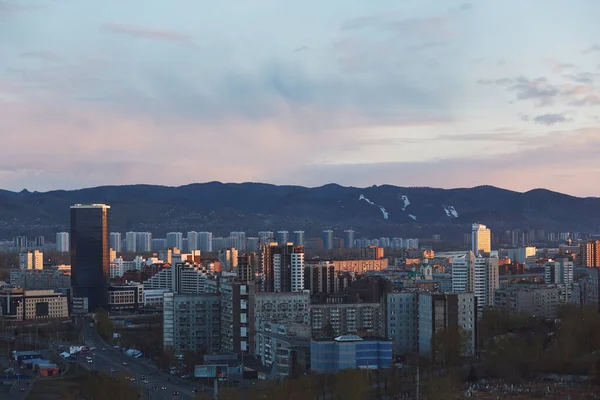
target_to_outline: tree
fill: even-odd
[[[175,355],[176,351],[174,347],[170,346],[166,346],[163,350],[159,357],[158,356],[157,363],[158,367],[162,369],[166,369],[170,367],[175,361]]]
[[[431,339],[432,357],[433,366],[439,368],[455,368],[460,366],[462,361],[462,357],[469,354],[468,350],[471,345],[470,338],[470,333],[459,327],[449,327],[435,333]]]
[[[95,319],[98,333],[106,340],[112,340],[113,338],[114,329],[113,324],[110,318],[108,311],[101,308],[97,308],[95,315]]]
[[[195,365],[204,365],[204,359],[203,357],[206,352],[203,347],[199,351],[195,352],[191,350],[187,350],[183,352],[183,361],[186,367],[187,374],[192,374],[194,370]]]
[[[360,400],[365,399],[370,388],[369,381],[367,377],[367,371],[363,370],[344,370],[337,374],[333,390],[335,395],[344,400]]]

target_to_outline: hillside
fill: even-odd
[[[327,228],[342,230],[352,228],[365,235],[399,235],[468,232],[468,225],[474,222],[482,222],[496,229],[522,228],[564,230],[596,230],[600,224],[600,198],[579,198],[542,189],[521,193],[489,186],[453,189],[441,189],[421,187],[406,188],[386,185],[363,188],[345,187],[333,184],[315,188],[295,186],[280,186],[258,183],[227,184],[212,182],[176,187],[146,185],[108,186],[69,191],[32,192],[24,191],[18,193],[0,190],[0,234],[4,237],[20,234],[36,233],[50,235],[58,230],[67,230],[69,206],[75,203],[106,203],[112,206],[111,231],[146,230],[159,234],[169,231],[206,230],[221,234],[234,230],[245,230],[250,233],[260,230],[305,230],[310,235]]]

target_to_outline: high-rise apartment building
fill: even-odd
[[[478,310],[480,316],[485,308],[493,306],[495,290],[499,287],[499,260],[496,258],[476,257],[471,250],[463,255],[453,257],[452,262],[452,292],[473,292],[478,300]]]
[[[43,253],[37,249],[33,251],[21,252],[19,255],[19,265],[20,269],[27,270],[39,270],[43,269]]]
[[[95,311],[99,307],[107,308],[107,283],[109,276],[110,261],[109,242],[109,214],[110,206],[103,204],[78,204],[71,207],[70,223],[71,227],[70,234],[71,278],[73,298],[81,299],[77,302],[81,307],[83,312]]]
[[[182,249],[183,244],[182,242],[183,238],[183,234],[180,232],[169,232],[166,237],[167,241],[167,247],[171,248],[175,248]]]
[[[344,244],[346,248],[353,248],[354,246],[354,234],[355,234],[354,230],[350,230],[352,229],[348,230],[345,230],[344,233],[345,234],[344,239]]]
[[[545,284],[554,284],[558,286],[561,291],[560,298],[562,303],[570,303],[572,297],[574,265],[573,261],[568,258],[559,258],[555,260],[549,260],[545,265]]]
[[[213,243],[213,236],[212,232],[199,232],[198,235],[198,250],[200,250],[206,252],[212,252],[213,250],[212,241]]]
[[[261,247],[267,243],[273,242],[275,241],[275,237],[274,232],[270,231],[260,231],[259,230],[258,235]]]
[[[301,230],[297,231],[294,231],[294,239],[293,241],[294,245],[299,246],[304,246],[304,239],[305,235],[304,231],[299,231]]]
[[[384,296],[384,317],[386,337],[394,340],[394,354],[401,355],[416,354],[418,351],[418,291],[408,291],[406,292],[386,293]]]
[[[194,231],[189,231],[191,232],[187,232],[187,238],[188,250],[191,251],[195,250],[199,250],[199,236],[198,232]]]
[[[235,248],[229,248],[227,249],[223,249],[219,250],[218,259],[222,266],[222,269],[229,272],[234,271],[238,266],[238,250]]]
[[[220,310],[221,300],[219,294],[198,293],[190,294],[184,294],[164,293],[163,302],[163,347],[168,348],[174,348],[179,355],[186,351],[198,352],[203,351],[210,354],[219,352],[221,344],[221,315]]]
[[[323,233],[323,239],[322,237],[323,243],[323,248],[328,250],[332,250],[334,247],[334,234],[333,230],[325,230],[321,233]]]
[[[56,251],[61,252],[69,252],[69,233],[67,232],[59,232],[57,233],[56,234]]]
[[[261,271],[263,278],[263,291],[268,292],[298,292],[304,290],[304,246],[295,246],[291,242],[279,247],[275,241],[262,246],[259,258],[261,265]]]
[[[230,232],[231,247],[233,247],[237,249],[242,251],[246,250],[246,244],[247,242],[246,237],[246,233],[242,231],[238,231],[240,232]]]
[[[221,350],[226,352],[243,353],[248,354],[253,340],[253,333],[251,328],[254,315],[253,309],[255,290],[254,282],[242,282],[228,279],[224,279],[220,282],[219,291],[221,295]]]
[[[478,255],[482,253],[489,255],[491,251],[491,230],[484,225],[480,224],[472,224],[472,250],[475,255]]]
[[[277,241],[280,246],[283,245],[287,244],[289,241],[289,232],[284,230],[277,232]]]
[[[137,237],[136,232],[126,232],[125,237],[125,252],[134,253],[137,251]]]
[[[446,329],[453,328],[461,329],[465,334],[468,339],[462,352],[463,355],[469,356],[473,355],[477,346],[477,297],[472,293],[448,293],[444,294],[428,293],[419,293],[418,300],[418,315],[419,355],[429,355],[432,350],[432,339],[436,333]]]
[[[145,252],[150,252],[152,249],[152,234],[149,232],[136,232],[135,234],[136,248],[136,252],[140,253]]]
[[[593,240],[580,244],[580,255],[581,265],[585,267],[589,267],[600,268],[600,240]]]
[[[121,233],[119,232],[111,232],[110,235],[110,248],[117,252],[117,253],[121,253],[122,251],[122,242]]]

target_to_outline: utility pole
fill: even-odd
[[[416,376],[416,400],[420,400],[420,371],[418,362],[417,361]]]

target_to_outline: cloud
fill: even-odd
[[[148,28],[122,24],[110,23],[103,25],[103,29],[113,33],[127,35],[134,37],[169,41],[171,42],[188,43],[192,41],[191,37],[176,31]]]
[[[450,158],[413,162],[405,162],[313,164],[287,171],[285,175],[274,174],[271,181],[275,183],[283,183],[293,181],[299,184],[313,186],[325,181],[360,187],[367,187],[372,185],[389,184],[404,186],[423,186],[449,188],[478,186],[483,183],[500,187],[507,187],[513,190],[524,191],[542,187],[561,192],[584,196],[598,196],[597,187],[589,185],[589,181],[580,179],[581,171],[587,171],[594,180],[599,177],[600,171],[596,164],[596,156],[600,151],[600,128],[588,128],[579,130],[550,132],[535,142],[535,148],[528,147],[510,154],[491,155],[482,153],[478,156],[456,159]],[[314,180],[319,175],[322,180]]]
[[[570,74],[563,76],[568,79],[579,83],[583,83],[590,84],[594,82],[594,79],[597,74],[595,74],[587,72],[580,72],[582,73]]]
[[[33,58],[42,60],[50,62],[58,62],[63,60],[61,56],[60,56],[54,52],[45,50],[39,50],[37,51],[33,51],[25,52],[21,53],[21,57],[28,58]]]
[[[510,91],[516,92],[516,96],[517,100],[535,100],[537,106],[541,107],[542,106],[552,105],[554,103],[554,99],[560,92],[558,88],[550,83],[546,78],[542,77],[528,81],[526,78],[518,79],[518,83],[511,86],[507,89]]]
[[[528,137],[521,131],[507,131],[502,128],[504,130],[496,130],[490,133],[479,133],[457,134],[447,134],[438,136],[435,140],[462,141],[487,142],[520,142],[527,141]]]
[[[553,125],[568,122],[572,120],[570,119],[569,119],[562,114],[553,113],[551,114],[546,114],[537,116],[533,118],[533,121],[538,124],[547,125]]]
[[[300,52],[309,50],[309,47],[308,47],[304,45],[299,47],[298,47],[293,50],[296,52]]]
[[[22,11],[39,9],[43,7],[43,6],[39,4],[29,3],[23,3],[9,2],[0,0],[0,15],[5,14],[13,13]]]
[[[410,47],[411,50],[418,51],[428,50],[428,49],[444,47],[448,45],[448,43],[446,42],[427,42],[422,44],[413,46]]]
[[[600,51],[600,46],[599,44],[595,44],[583,51],[584,54],[595,52],[596,52]]]
[[[571,69],[577,67],[573,64],[569,63],[562,63],[552,58],[549,58],[545,60],[546,63],[550,65],[553,71],[558,73],[562,72],[566,69]]]
[[[588,106],[593,106],[600,105],[600,98],[598,95],[590,94],[580,99],[574,100],[570,102],[569,101],[569,105],[577,107]]]

